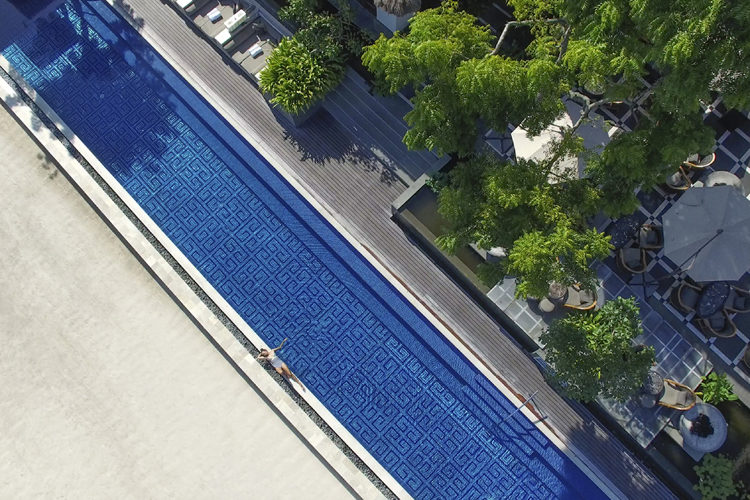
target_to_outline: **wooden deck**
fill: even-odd
[[[325,111],[319,113],[301,129],[293,129],[273,113],[256,87],[243,76],[167,4],[152,0],[114,0],[121,11],[130,12],[143,35],[235,125],[241,133],[256,140],[265,152],[271,151],[298,179],[365,247],[430,309],[500,377],[522,396],[539,391],[533,400],[547,423],[565,444],[584,457],[623,494],[630,498],[672,498],[673,494],[582,406],[568,403],[548,386],[534,363],[520,346],[511,338],[413,243],[391,219],[390,204],[405,189],[405,185]]]

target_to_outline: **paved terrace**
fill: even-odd
[[[245,78],[209,44],[187,25],[171,6],[148,0],[131,0],[118,7],[131,13],[142,34],[255,146],[277,165],[288,170],[313,196],[371,252],[371,257],[381,262],[390,272],[443,321],[444,325],[483,359],[490,369],[522,396],[539,391],[533,401],[547,423],[566,445],[629,498],[671,498],[671,492],[583,407],[565,400],[550,388],[530,357],[406,236],[390,218],[390,204],[406,187],[382,162],[324,110],[300,129],[293,129],[276,116],[255,86]]]

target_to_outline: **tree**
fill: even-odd
[[[520,160],[515,164],[500,161],[492,156],[481,156],[460,163],[450,172],[447,185],[439,191],[439,212],[450,225],[436,243],[450,253],[469,243],[475,243],[482,248],[504,247],[510,249],[507,260],[483,266],[479,274],[490,285],[494,285],[498,277],[508,273],[518,276],[517,294],[522,297],[532,296],[543,297],[552,281],[568,285],[579,283],[585,288],[594,289],[596,276],[589,266],[594,258],[604,258],[610,250],[608,237],[587,227],[585,219],[596,212],[598,192],[589,180],[576,178],[570,173],[553,174],[554,156],[547,161],[539,162]],[[547,182],[551,175],[555,175],[555,183]]]
[[[712,131],[703,125],[701,103],[709,103],[720,94],[728,106],[747,107],[750,103],[750,10],[743,3],[718,0],[672,0],[661,2],[598,0],[509,0],[517,19],[508,23],[493,45],[490,33],[471,16],[458,10],[455,1],[444,1],[441,7],[417,13],[411,21],[409,33],[379,39],[364,51],[363,62],[389,92],[409,85],[417,89],[413,109],[405,118],[410,127],[403,141],[410,147],[470,155],[479,131],[478,122],[502,131],[508,123],[521,124],[532,133],[543,130],[562,112],[561,95],[577,100],[585,107],[580,121],[571,127],[574,131],[598,109],[615,101],[627,101],[640,118],[631,133],[622,134],[609,144],[602,155],[587,165],[587,175],[603,190],[602,205],[612,216],[632,211],[636,203],[633,188],[651,186],[691,153],[708,151],[713,141]],[[520,57],[505,53],[515,30],[530,30],[532,41]],[[594,98],[579,90],[584,87],[599,89],[604,94]]]
[[[409,85],[415,89],[414,108],[404,117],[410,128],[403,139],[410,149],[433,149],[440,154],[454,152],[466,156],[472,152],[479,132],[477,120],[481,118],[489,125],[504,129],[509,122],[519,123],[528,116],[527,127],[537,131],[542,129],[541,123],[551,122],[563,110],[559,96],[566,90],[565,80],[553,63],[541,60],[519,61],[500,56],[490,57],[493,37],[487,27],[478,25],[474,16],[457,9],[457,2],[446,0],[440,7],[419,12],[411,20],[408,34],[397,33],[391,39],[382,35],[374,44],[365,48],[362,59],[364,64],[374,74],[379,89],[391,93]],[[504,85],[495,84],[500,78]],[[540,124],[531,123],[536,118]]]
[[[586,402],[600,396],[624,401],[639,389],[654,361],[653,347],[633,346],[633,339],[642,333],[638,309],[633,298],[617,298],[605,303],[599,311],[585,313],[571,314],[553,322],[540,338],[545,347],[546,361],[555,368],[552,377],[569,397]]]

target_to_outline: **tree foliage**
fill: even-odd
[[[589,265],[593,259],[606,256],[610,248],[607,236],[586,227],[585,219],[596,211],[598,192],[589,180],[573,178],[571,174],[561,174],[555,183],[547,182],[554,168],[550,163],[519,160],[517,164],[502,161],[490,156],[480,156],[460,163],[449,173],[448,184],[439,192],[439,212],[450,225],[436,243],[447,251],[452,252],[468,243],[475,243],[482,248],[504,247],[510,249],[508,259],[497,264],[501,270],[483,270],[492,280],[500,274],[509,273],[519,276],[517,292],[520,296],[544,296],[551,280],[567,285],[577,283],[592,290],[595,286],[595,276]]]
[[[542,130],[564,111],[560,99],[564,94],[582,103],[587,114],[614,101],[624,101],[637,111],[639,119],[630,134],[623,134],[607,146],[603,155],[588,165],[588,175],[602,190],[602,207],[614,216],[630,212],[635,205],[634,188],[652,186],[690,154],[711,149],[713,133],[703,125],[701,103],[710,103],[719,94],[727,105],[745,108],[750,104],[750,11],[745,3],[725,0],[666,0],[662,2],[602,0],[509,0],[517,20],[508,23],[497,40],[472,16],[458,10],[456,1],[446,0],[440,7],[416,13],[406,34],[398,33],[389,39],[382,37],[364,51],[363,61],[386,91],[393,92],[408,85],[415,89],[414,110],[405,116],[410,128],[403,140],[410,148],[471,154],[481,125],[503,131],[508,123],[521,124],[533,134]],[[521,56],[509,51],[513,30],[529,29],[533,39]],[[603,97],[595,100],[576,90],[582,87],[601,89]]]
[[[569,397],[586,402],[600,396],[624,401],[639,389],[655,359],[653,347],[633,346],[633,339],[642,333],[638,310],[633,298],[628,299],[618,298],[605,303],[599,311],[569,315],[553,322],[541,337],[547,354],[546,361],[554,367],[553,379],[558,382]]]
[[[487,27],[478,25],[474,16],[459,10],[455,1],[447,0],[440,7],[419,12],[411,21],[408,34],[396,33],[391,39],[382,35],[374,44],[364,48],[363,62],[375,76],[381,90],[393,93],[406,86],[415,88],[414,109],[404,117],[410,127],[403,140],[412,149],[432,149],[440,154],[455,152],[465,156],[472,152],[478,133],[478,119],[503,130],[509,121],[518,123],[526,117],[530,129],[541,130],[543,122],[550,121],[563,109],[559,97],[566,89],[558,67],[543,60],[520,61],[505,57],[487,57],[491,50],[493,37]]]

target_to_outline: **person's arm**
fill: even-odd
[[[288,339],[289,338],[285,338],[278,347],[270,350],[274,352],[276,351],[280,349],[281,349],[284,344]]]

